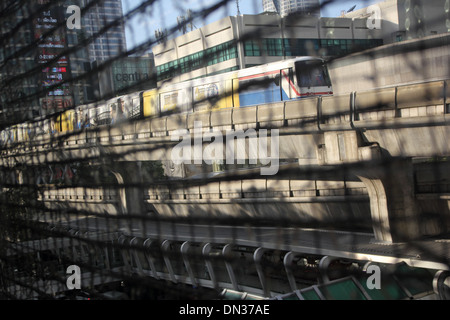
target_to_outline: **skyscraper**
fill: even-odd
[[[95,39],[90,45],[89,49],[90,61],[103,61],[116,56],[126,51],[126,46],[125,31],[123,21],[123,12],[121,0],[106,0],[102,1],[92,0],[84,0],[87,4],[93,1],[97,2],[84,16],[84,21],[86,25],[86,31],[89,37],[94,35]],[[115,21],[120,21],[119,24],[110,28],[104,34],[98,34],[102,29]]]
[[[32,3],[9,0],[1,1],[0,10],[2,14],[0,25],[2,36],[0,50],[0,84],[3,88],[0,93],[0,128],[5,123],[21,122],[69,108],[77,104],[84,103],[90,99],[90,84],[84,79],[76,79],[89,71],[86,67],[89,63],[87,50],[79,45],[81,31],[68,29],[65,22],[70,13],[66,12],[69,5],[81,6],[81,0],[39,0]]]
[[[320,10],[319,8],[320,4],[320,0],[263,0],[263,8],[264,12],[277,12],[283,17],[293,13],[296,13],[308,15],[320,16]]]

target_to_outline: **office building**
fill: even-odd
[[[263,12],[275,12],[279,14],[284,17],[290,14],[294,14],[311,15],[320,16],[320,0],[263,0]]]
[[[96,2],[87,12],[83,17],[84,21],[84,29],[88,36],[94,37],[95,39],[89,46],[90,61],[104,61],[117,56],[126,51],[126,44],[125,31],[123,21],[123,12],[121,0],[107,0],[101,1],[95,0],[82,0],[85,2],[85,6],[94,1]],[[120,21],[119,25],[109,28],[105,33],[99,34],[100,31],[114,21]]]
[[[176,82],[268,63],[291,57],[308,55],[326,57],[333,57],[347,54],[355,51],[374,47],[383,44],[381,30],[371,30],[366,27],[366,21],[362,19],[355,20],[347,18],[322,18],[315,16],[290,16],[283,18],[275,13],[265,13],[257,15],[248,15],[230,16],[178,37],[166,41],[154,47],[153,51],[158,78],[158,82],[172,77]]]
[[[386,43],[390,43],[413,39],[417,39],[429,36],[448,33],[450,30],[450,21],[449,0],[384,0],[368,8],[364,8],[342,15],[346,18],[359,19],[369,19],[369,23],[383,30],[383,39]]]
[[[98,87],[97,89],[100,97],[108,97],[114,95],[120,95],[137,91],[150,89],[156,87],[154,76],[154,60],[152,54],[148,54],[138,57],[126,57],[115,61],[110,65],[98,74]],[[98,63],[97,61],[93,63],[94,68]]]
[[[35,96],[34,98],[26,99],[23,98],[33,96],[38,90],[38,85],[40,74],[36,74],[23,77],[20,76],[33,68],[36,64],[35,60],[38,50],[29,50],[21,55],[16,54],[32,44],[34,40],[34,36],[32,20],[27,18],[31,16],[34,7],[24,5],[11,11],[13,1],[2,1],[0,4],[0,11],[10,13],[4,15],[0,21],[0,25],[2,36],[0,50],[0,84],[2,88],[0,92],[0,128],[27,118],[38,115],[39,109],[39,98]],[[15,32],[11,31],[16,26]]]
[[[80,0],[61,1],[39,0],[32,4],[24,4],[11,5],[13,1],[2,2],[2,10],[10,13],[2,18],[2,26],[3,42],[0,52],[0,77],[4,86],[0,98],[2,106],[2,115],[5,121],[23,121],[65,109],[90,100],[90,84],[85,80],[71,80],[89,71],[89,55],[86,49],[78,45],[80,41],[81,31],[67,29],[65,22],[69,15],[66,10],[69,5],[83,5]]]

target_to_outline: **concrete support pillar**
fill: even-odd
[[[130,252],[129,248],[125,247],[129,245],[129,243],[127,243],[127,238],[124,236],[120,236],[118,240],[119,245],[122,246],[123,246],[120,250],[122,257],[123,260],[125,265],[125,269],[130,273],[132,272],[132,268],[131,261]]]
[[[449,300],[450,298],[450,272],[445,270],[439,270],[435,275],[433,281],[433,288],[435,293],[441,301],[442,300]]]
[[[183,259],[184,264],[190,278],[193,286],[197,286],[197,282],[193,271],[189,260],[188,252],[190,245],[189,241],[187,241],[183,243],[181,247],[181,251]]]
[[[122,174],[118,172],[112,171],[112,173],[115,177],[117,180],[119,186],[124,186],[119,188],[118,189],[118,198],[119,196],[118,203],[119,208],[118,212],[122,214],[127,214],[128,212],[127,204],[127,200],[124,180]]]
[[[151,270],[151,274],[154,278],[159,279],[159,277],[156,270],[154,262],[155,258],[152,255],[150,251],[151,250],[152,240],[148,239],[146,239],[143,244],[143,245],[145,249],[145,254],[146,258]]]
[[[144,214],[147,212],[144,200],[144,188],[140,185],[142,182],[142,174],[139,162],[119,162],[109,169],[116,178],[119,186],[118,190],[119,198],[119,211],[123,214],[136,214],[134,215]]]
[[[175,274],[169,257],[170,247],[170,241],[165,239],[161,245],[161,246],[163,254],[163,258],[169,275],[171,281],[175,283],[177,283],[178,282],[175,276]]]
[[[329,282],[330,282],[330,280],[328,274],[328,268],[331,263],[337,259],[336,257],[325,256],[320,260],[319,265],[319,269],[321,277],[320,276],[319,282],[325,284]]]
[[[420,214],[416,201],[414,190],[414,182],[412,161],[409,159],[395,159],[387,161],[384,165],[379,165],[373,168],[368,168],[357,175],[366,186],[369,194],[373,229],[376,241],[391,242],[408,241],[420,238],[423,234],[419,224]]]
[[[233,255],[232,250],[233,245],[232,244],[228,244],[224,246],[222,250],[222,254],[225,259],[225,263],[228,274],[234,290],[235,290],[239,291],[239,287],[238,284],[232,265],[230,261],[231,260]]]
[[[297,290],[297,287],[295,279],[292,268],[293,258],[294,258],[294,254],[290,251],[284,257],[283,261],[285,268],[287,276],[290,286],[292,290],[293,291]]]
[[[260,247],[261,248],[256,249],[253,255],[253,257],[256,268],[261,285],[263,291],[265,296],[268,297],[270,296],[269,287],[268,289],[267,283],[262,264],[261,263],[262,258],[265,252],[265,249]]]
[[[137,237],[133,237],[130,241],[130,245],[131,249],[130,250],[135,262],[138,269],[138,271],[142,276],[144,273],[143,269],[139,256],[138,251],[139,250],[135,248],[138,246],[138,241]]]
[[[377,142],[368,142],[363,132],[356,130],[332,131],[324,132],[323,137],[324,144],[318,149],[318,162],[323,165],[337,165],[346,164],[350,167],[355,166],[349,170],[356,175],[366,186],[370,199],[370,205],[373,230],[376,240],[384,242],[396,242],[416,240],[424,236],[432,236],[444,233],[446,227],[434,216],[423,212],[416,197],[415,190],[414,170],[412,160],[408,158],[392,158],[387,150],[382,149]],[[361,163],[366,165],[360,167]]]
[[[218,287],[218,283],[210,257],[211,249],[212,251],[212,245],[209,243],[207,243],[203,246],[202,251],[202,255],[204,256],[206,268],[207,268],[207,271],[215,289],[219,288]]]
[[[348,164],[355,164],[355,169],[351,169],[366,186],[370,199],[371,217],[375,239],[379,241],[388,242],[408,241],[419,238],[423,235],[419,225],[420,214],[414,191],[414,173],[411,159],[400,159],[390,158],[387,153],[383,151],[377,143],[366,142],[361,132],[354,130],[347,131],[332,131],[324,133],[324,146],[318,154],[319,163],[331,165]],[[362,168],[357,165],[362,162],[368,164]]]

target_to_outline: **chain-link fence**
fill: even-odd
[[[449,69],[448,1],[359,1],[356,8],[337,1],[116,1],[108,0],[36,1],[8,0],[0,3],[1,47],[0,53],[1,105],[0,298],[9,299],[448,299],[449,229]]]

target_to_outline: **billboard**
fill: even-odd
[[[71,78],[70,65],[68,56],[63,54],[67,47],[64,11],[64,7],[57,4],[41,11],[39,15],[33,20],[34,30],[34,38],[37,42],[37,52],[35,60],[38,65],[42,65],[39,81],[40,90],[46,93],[40,99],[41,111],[45,114],[69,108],[74,105],[72,89],[70,83],[64,83]],[[43,0],[38,0],[38,6],[46,3],[49,1]]]

